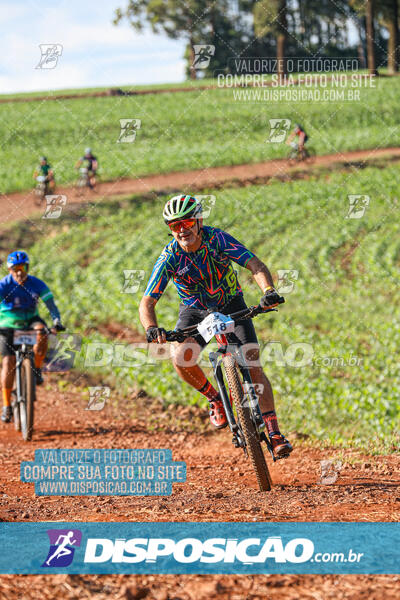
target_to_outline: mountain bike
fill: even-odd
[[[91,184],[91,178],[95,176],[93,171],[89,171],[87,167],[79,167],[79,173],[78,180],[76,184],[76,187],[78,195],[83,195],[87,187],[95,192],[96,184]]]
[[[49,183],[47,177],[43,175],[36,176],[37,183],[35,189],[35,203],[38,207],[41,205],[45,197],[49,192]]]
[[[261,443],[265,443],[274,462],[279,459],[274,454],[268,437],[265,433],[265,425],[260,408],[255,386],[252,381],[249,368],[244,357],[240,342],[234,332],[235,326],[239,321],[254,317],[262,313],[276,311],[275,307],[264,309],[260,305],[249,307],[226,316],[217,312],[211,312],[200,324],[181,329],[166,332],[167,341],[175,341],[182,342],[187,338],[198,332],[208,342],[215,336],[219,346],[217,352],[209,352],[209,357],[232,435],[232,442],[235,447],[242,448],[246,456],[250,458],[261,491],[269,491],[272,485],[272,481],[262,448]],[[284,298],[280,297],[279,305],[284,303]],[[236,413],[235,415],[230,399],[232,400]]]
[[[37,333],[34,329],[24,330],[15,329],[13,332],[13,339],[12,343],[15,348],[16,361],[15,376],[15,388],[12,393],[13,400],[12,407],[14,424],[17,431],[21,431],[24,441],[30,441],[32,437],[34,418],[34,405],[36,394],[36,387],[35,368],[33,347],[37,342]],[[0,334],[7,335],[9,329],[0,329]]]
[[[315,161],[316,155],[315,150],[311,147],[304,147],[300,150],[298,146],[296,147],[291,147],[287,157],[290,165],[293,165],[299,162],[307,162],[305,163],[310,164]]]

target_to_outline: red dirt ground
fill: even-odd
[[[259,492],[249,464],[241,451],[233,448],[229,433],[212,431],[202,410],[192,407],[173,406],[163,411],[162,402],[155,400],[143,407],[143,399],[134,395],[129,399],[118,398],[118,391],[113,391],[110,404],[102,411],[86,411],[87,393],[70,383],[65,393],[60,392],[56,385],[57,375],[47,376],[46,389],[39,389],[35,421],[35,433],[32,442],[24,443],[12,425],[0,424],[0,519],[7,522],[60,520],[73,521],[379,521],[398,521],[400,517],[400,456],[366,456],[357,451],[309,447],[300,433],[292,432],[291,439],[296,446],[290,458],[270,466],[275,487],[268,493]],[[202,598],[276,598],[283,593],[286,598],[378,598],[395,597],[400,579],[393,576],[372,577],[368,576],[251,576],[114,576],[25,576],[0,578],[0,598],[37,598],[52,598],[61,594],[67,598],[104,598],[108,595],[117,598],[181,599]],[[187,482],[175,485],[171,497],[35,497],[33,484],[20,482],[20,461],[33,460],[36,448],[172,448],[173,459],[187,462]],[[320,485],[321,459],[342,460],[343,466],[336,484]]]

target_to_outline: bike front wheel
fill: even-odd
[[[35,387],[35,379],[33,370],[33,366],[29,358],[25,358],[22,363],[21,368],[21,396],[19,404],[20,425],[22,434],[24,441],[30,441],[33,433],[34,411]]]
[[[17,400],[16,393],[14,390],[12,394],[14,397],[12,403],[13,416],[14,426],[16,431],[21,431],[20,411],[19,404]]]
[[[251,417],[251,410],[247,402],[239,375],[235,360],[232,356],[224,356],[223,359],[227,381],[236,410],[240,425],[245,439],[247,451],[255,471],[259,487],[261,491],[267,491],[271,490],[272,482],[267,464],[261,446],[258,434]]]

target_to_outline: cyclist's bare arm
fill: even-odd
[[[304,146],[305,136],[305,132],[302,131],[299,136],[299,146],[300,148]]]
[[[286,144],[289,145],[290,145],[290,143],[293,139],[295,135],[295,131],[291,132],[286,141]]]
[[[139,306],[139,315],[141,323],[145,330],[152,326],[157,326],[157,320],[155,311],[155,307],[157,300],[150,296],[143,296]]]
[[[255,256],[247,263],[246,268],[250,270],[256,282],[262,291],[264,292],[267,288],[274,287],[273,279],[269,270],[265,264]]]
[[[155,306],[158,301],[150,296],[143,296],[139,306],[139,315],[142,325],[146,331],[150,327],[158,327],[155,310]],[[157,343],[166,343],[166,337],[165,332],[158,334]]]

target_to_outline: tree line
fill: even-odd
[[[184,39],[187,43],[185,55],[187,62],[187,76],[195,80],[198,76],[213,77],[216,72],[235,73],[235,58],[250,58],[277,57],[281,72],[285,72],[286,61],[290,58],[304,58],[357,57],[359,68],[367,68],[371,74],[377,74],[380,67],[387,67],[390,74],[398,72],[400,59],[398,0],[293,0],[129,0],[125,6],[115,11],[114,25],[126,20],[139,33],[149,26],[154,33],[164,34],[173,39]],[[196,68],[196,58],[194,49],[196,45],[214,46],[214,53],[208,68]]]

